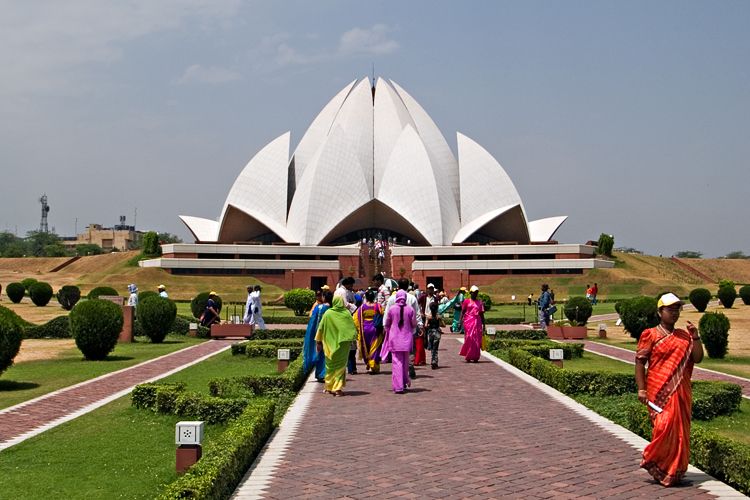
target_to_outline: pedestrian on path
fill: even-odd
[[[157,290],[160,297],[164,298],[168,298],[168,296],[165,285],[161,284],[159,286],[158,284]]]
[[[406,303],[414,310],[416,319],[416,325],[413,332],[414,338],[422,334],[423,327],[422,316],[419,312],[420,310],[417,297],[407,291],[410,285],[409,279],[402,278],[398,280],[399,290],[403,290],[406,295]],[[412,342],[412,350],[409,357],[409,375],[412,379],[416,378],[416,371],[414,365],[415,352],[414,351],[414,342]],[[385,311],[385,317],[388,316],[389,309],[395,305],[396,301],[396,294],[392,294],[388,300]],[[382,359],[387,359],[387,356],[381,354]]]
[[[326,292],[321,291],[321,302],[313,307],[307,327],[304,339],[303,348],[303,368],[306,373],[314,367],[315,369],[315,377],[318,382],[324,382],[325,372],[325,356],[317,351],[315,337],[321,320],[325,312],[330,308],[333,295],[328,289]]]
[[[200,323],[202,326],[209,327],[209,329],[212,324],[220,322],[219,311],[219,307],[215,300],[216,292],[212,291],[209,294],[208,300],[203,313],[200,318]]]
[[[465,340],[462,346],[459,354],[465,357],[466,362],[478,362],[481,354],[481,350],[482,338],[485,320],[484,317],[484,306],[482,301],[478,297],[479,290],[478,286],[474,285],[470,289],[470,297],[464,301],[461,307],[462,311],[462,321],[465,334]]]
[[[550,322],[552,299],[549,290],[549,286],[546,284],[541,284],[541,290],[542,292],[538,301],[538,314],[540,326],[541,329],[546,330]]]
[[[395,302],[389,309],[384,321],[386,333],[383,348],[383,357],[390,353],[392,357],[392,390],[398,394],[404,393],[405,389],[411,386],[409,364],[409,355],[413,348],[414,332],[417,325],[416,313],[413,307],[407,304],[407,292],[402,289],[396,293]]]
[[[384,336],[383,327],[383,311],[380,306],[376,301],[377,295],[377,291],[373,288],[369,288],[364,295],[364,301],[357,311],[354,315],[354,321],[358,331],[358,342],[360,357],[364,362],[366,370],[371,374],[377,374],[380,370],[380,363],[381,359],[380,352]]]
[[[129,296],[127,305],[136,308],[138,304],[138,296],[137,292],[138,292],[137,286],[133,283],[128,285]]]
[[[262,314],[261,292],[263,288],[259,285],[255,285],[249,298],[251,302],[251,314],[249,324],[253,325],[253,329],[266,329],[266,327]]]
[[[244,324],[251,324],[253,297],[252,299],[253,288],[251,284],[246,287],[247,295],[246,302],[244,310],[243,319]]]
[[[682,306],[681,300],[671,292],[661,296],[657,304],[660,324],[643,332],[639,339],[635,362],[635,372],[639,400],[648,406],[650,418],[653,425],[652,439],[643,452],[641,467],[645,469],[662,485],[671,486],[680,482],[688,467],[692,402],[691,379],[694,363],[701,363],[704,354],[698,330],[691,322],[687,321],[687,330],[675,328]]]
[[[446,326],[438,313],[438,305],[437,301],[433,301],[430,305],[430,310],[431,316],[426,323],[428,348],[431,352],[431,369],[438,369],[438,352],[441,336],[441,327]]]
[[[351,343],[356,339],[356,329],[352,316],[344,306],[344,302],[338,294],[332,298],[332,307],[326,311],[321,320],[315,337],[318,353],[323,353],[325,357],[325,392],[338,396],[342,396],[346,381],[346,369]]]
[[[449,311],[453,307],[453,319],[450,330],[455,333],[463,333],[463,326],[461,320],[461,306],[465,298],[467,291],[466,287],[460,287],[455,296],[448,302],[439,307],[439,314],[443,314],[445,311]]]

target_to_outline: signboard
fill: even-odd
[[[487,327],[486,330],[487,335],[494,336],[496,335],[496,328],[494,327]]]
[[[278,349],[277,354],[277,359],[280,360],[289,360],[290,358],[290,349]]]
[[[189,323],[189,330],[197,330],[198,328],[198,323]]]
[[[549,359],[552,360],[563,360],[564,358],[564,353],[563,349],[550,349],[549,352]]]

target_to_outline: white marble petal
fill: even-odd
[[[531,241],[536,242],[548,241],[551,240],[555,233],[568,217],[569,216],[554,216],[556,217],[551,217],[528,222],[529,233]]]
[[[374,192],[378,192],[382,179],[394,147],[406,125],[410,125],[416,129],[416,125],[412,119],[402,100],[385,80],[378,78],[376,86],[374,109]]]
[[[219,221],[191,216],[180,215],[179,217],[195,238],[197,242],[213,242],[217,241],[219,229]]]

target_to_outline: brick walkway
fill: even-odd
[[[145,362],[141,364],[60,390],[0,411],[0,450],[7,448],[57,425],[88,412],[129,392],[135,385],[166,376],[181,369],[198,360],[211,356],[230,346],[230,342],[212,340]]]
[[[740,385],[742,389],[743,396],[750,398],[750,379],[735,376],[704,369],[696,365],[693,372],[693,379],[730,382]],[[601,343],[588,341],[584,341],[585,347],[587,351],[612,357],[633,364],[635,353],[629,350]]]
[[[390,391],[390,365],[385,365],[385,373],[375,376],[362,374],[348,377],[345,397],[337,398],[322,394],[322,386],[314,382],[312,401],[262,496],[281,499],[310,497],[329,498],[631,498],[635,497],[714,498],[696,485],[700,476],[691,476],[695,484],[669,489],[656,485],[639,466],[640,452],[516,375],[482,357],[479,364],[467,364],[457,355],[460,345],[454,335],[443,336],[439,370],[420,367],[410,392],[397,396]],[[246,497],[239,489],[235,498],[252,498],[249,489]]]

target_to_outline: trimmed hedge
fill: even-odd
[[[89,300],[98,299],[98,297],[102,295],[109,296],[118,296],[118,292],[114,288],[106,286],[99,286],[101,287],[96,287],[90,291],[87,297]]]
[[[123,325],[123,314],[120,306],[112,302],[100,300],[89,300],[76,305],[69,315],[70,321],[70,329],[77,346],[87,360],[103,360],[115,347]]]
[[[9,320],[23,329],[34,326],[33,324],[25,320],[12,310],[0,305],[0,318],[4,318]]]
[[[161,343],[169,332],[175,320],[177,311],[175,303],[169,299],[156,296],[151,296],[139,302],[136,312],[137,319],[146,336],[148,336],[153,343]]]
[[[624,328],[628,331],[631,337],[638,340],[643,331],[659,324],[659,320],[657,308],[657,298],[646,296],[641,296],[625,300],[618,303],[618,313],[623,323]]]
[[[583,353],[584,344],[580,343],[561,343],[544,340],[495,339],[489,342],[486,349],[490,351],[496,350],[505,351],[515,348],[522,349],[534,355],[545,359],[549,359],[549,349],[562,349],[564,353],[564,359],[581,358]]]
[[[71,285],[66,285],[61,287],[57,294],[57,299],[61,306],[66,310],[70,311],[76,304],[80,300],[81,296],[80,290],[77,286]]]
[[[34,278],[27,278],[25,279],[24,279],[20,282],[24,288],[25,291],[28,292],[30,288],[34,283],[38,282],[38,280]]]
[[[296,316],[306,316],[315,302],[315,292],[312,290],[304,288],[295,288],[286,292],[283,297],[284,301],[284,305],[288,308],[293,310]]]
[[[693,398],[692,417],[698,420],[710,420],[718,416],[725,415],[730,415],[739,410],[742,399],[742,387],[736,384],[724,382],[692,381]]]
[[[184,391],[185,385],[181,383],[162,384],[156,383],[149,383],[135,386],[131,398],[132,406],[142,409],[148,409],[163,414],[172,414],[183,417],[187,417],[205,421],[212,424],[223,423],[238,417],[244,410],[250,402],[248,399],[226,399],[204,395],[200,393]]]
[[[13,320],[10,315],[0,315],[0,374],[12,365],[15,357],[19,352],[23,336],[23,331],[21,326]]]
[[[722,286],[718,289],[717,295],[720,301],[724,308],[731,309],[737,297],[737,293],[735,289],[734,285],[728,285],[726,286]]]
[[[730,321],[725,315],[719,312],[715,313],[708,312],[703,315],[699,322],[699,331],[705,348],[710,358],[724,358],[728,349],[728,334],[730,327]]]
[[[6,289],[6,293],[10,300],[14,303],[20,303],[24,296],[25,296],[26,290],[22,283],[14,282],[7,285]]]
[[[274,316],[266,317],[264,314],[264,322],[267,324],[306,324],[310,321],[308,316]]]
[[[267,400],[258,400],[250,403],[238,418],[234,420],[226,431],[208,445],[201,459],[181,477],[167,486],[165,490],[158,498],[162,500],[191,498],[196,499],[222,499],[229,498],[239,482],[265,443],[273,428],[274,402]]]
[[[525,318],[519,317],[486,317],[486,324],[490,326],[494,324],[513,325],[522,324],[527,322]],[[451,318],[453,317],[452,313],[448,314]]]
[[[59,316],[42,325],[36,326],[31,326],[24,329],[24,338],[30,339],[51,338],[72,338],[68,316]]]
[[[280,390],[292,392],[297,392],[304,382],[307,374],[303,370],[302,358],[298,357],[297,359],[291,362],[286,370],[280,375],[250,376],[214,379],[209,381],[209,391],[211,395],[221,397],[230,397],[238,393],[238,391],[249,391],[258,396],[273,394]]]
[[[174,320],[170,329],[170,333],[178,335],[186,335],[189,333],[189,329],[190,323],[196,323],[196,321],[191,318],[187,319],[184,317],[177,315]]]
[[[231,345],[231,351],[232,355],[246,355],[249,357],[270,357],[274,358],[278,355],[275,349],[282,348],[302,348],[304,341],[303,337],[295,339],[281,339],[259,340],[252,340],[240,342]],[[266,356],[260,353],[264,348],[274,349],[270,356]]]
[[[36,282],[31,285],[29,289],[29,294],[32,301],[36,306],[43,307],[47,305],[51,299],[54,293],[52,287],[48,283],[44,282]]]
[[[477,298],[482,301],[484,308],[485,312],[491,310],[493,303],[491,298],[488,294],[481,292],[477,293]]]
[[[696,288],[690,292],[689,296],[689,300],[691,304],[695,307],[698,312],[705,312],[708,305],[712,296],[711,292],[707,289],[703,288]]]
[[[136,408],[141,409],[147,409],[155,411],[156,405],[156,395],[158,391],[163,390],[165,391],[172,390],[179,392],[184,390],[185,386],[185,382],[178,382],[176,383],[147,383],[136,385],[131,394],[131,405]]]
[[[305,329],[267,329],[265,330],[256,330],[254,331],[250,340],[286,339],[296,339],[303,338],[305,334]]]
[[[745,305],[750,305],[750,285],[745,285],[740,288],[738,292],[741,299]]]
[[[589,299],[582,297],[571,297],[565,304],[563,308],[564,315],[570,322],[571,326],[582,326],[586,325],[593,311],[593,307]]]
[[[547,339],[547,333],[543,330],[530,330],[500,330],[496,331],[495,339],[508,339],[531,340],[543,340]]]

